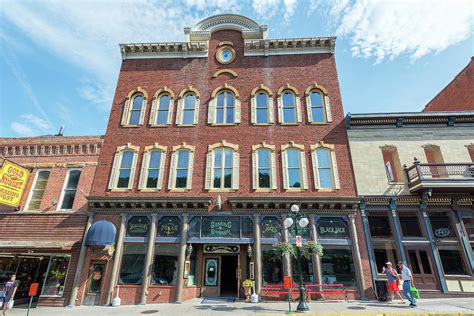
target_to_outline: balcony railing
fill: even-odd
[[[405,170],[408,181],[408,185],[411,192],[423,189],[437,189],[441,190],[446,189],[469,189],[474,191],[474,163],[456,163],[434,164],[429,164],[419,163],[416,159],[414,163],[410,168],[405,166]]]

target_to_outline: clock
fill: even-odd
[[[230,46],[223,46],[219,48],[216,53],[216,58],[219,63],[224,64],[228,64],[232,62],[235,58],[235,50]]]

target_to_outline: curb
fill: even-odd
[[[474,316],[474,313],[456,312],[405,312],[407,313],[399,312],[390,312],[388,313],[343,313],[321,314],[303,314],[309,316],[332,316],[336,315],[343,316],[355,316],[353,315],[360,316]],[[295,313],[291,312],[286,315],[301,315],[301,313]]]

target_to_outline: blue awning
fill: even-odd
[[[102,246],[111,245],[115,244],[116,229],[114,225],[110,222],[105,220],[101,220],[93,224],[90,228],[87,234],[85,244],[87,246]]]

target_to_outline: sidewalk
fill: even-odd
[[[136,306],[102,307],[52,308],[41,307],[31,310],[30,316],[83,316],[97,316],[120,315],[128,316],[137,315],[170,315],[174,316],[183,315],[189,316],[196,315],[227,315],[231,316],[244,315],[284,315],[288,313],[288,304],[283,302],[250,304],[242,302],[232,303],[201,304],[202,298],[189,300],[180,304],[165,304]],[[384,315],[409,315],[413,316],[420,315],[460,315],[474,315],[474,298],[421,299],[417,308],[411,308],[407,305],[396,304],[390,305],[376,301],[329,302],[309,302],[310,312],[304,314],[335,314]],[[26,309],[19,307],[8,312],[7,316],[26,315]],[[292,310],[296,309],[297,303],[292,302]]]

